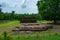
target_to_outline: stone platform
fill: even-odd
[[[52,28],[52,25],[49,25],[41,23],[21,23],[20,26],[17,26],[12,29],[13,32],[17,32],[26,31],[45,31],[49,28]]]

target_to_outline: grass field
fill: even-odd
[[[0,34],[1,34],[5,31],[6,31],[10,33],[11,32],[11,28],[15,27],[16,26],[20,25],[19,21],[17,20],[11,20],[13,21],[10,20],[6,22],[1,22],[0,25]]]
[[[7,40],[7,39],[10,40],[60,40],[60,32],[52,32],[54,31],[50,32],[48,31],[36,33],[29,34],[31,33],[27,34],[9,34],[8,32],[8,38],[6,39],[4,39],[3,34],[3,33],[5,30],[10,31],[12,31],[10,29],[6,29],[6,28],[13,27],[21,24],[19,22],[18,20],[13,20],[15,21],[11,21],[0,23],[0,40]],[[46,21],[49,22],[51,21]],[[45,20],[44,22],[46,22]],[[42,21],[41,20],[41,22],[42,22]],[[2,28],[2,29],[1,30],[1,28]]]
[[[11,37],[15,39],[12,40],[18,40],[16,39],[21,40],[60,40],[60,34],[54,34],[56,33],[52,34],[47,33],[49,34],[47,34],[43,33],[45,34],[37,33],[35,34],[28,34],[16,36],[15,38],[15,36]]]
[[[45,23],[52,23],[54,21],[47,20],[49,21],[45,20],[40,20],[42,21],[38,21],[36,22]]]
[[[5,40],[9,39],[7,40],[60,40],[60,33],[53,33],[41,32],[43,33],[39,33],[27,34],[12,34],[7,36],[7,39],[6,39],[6,36],[5,38],[0,36],[0,40],[4,39]]]
[[[13,21],[2,22],[0,23],[0,27],[10,27],[19,25],[19,21],[17,20],[11,20]]]

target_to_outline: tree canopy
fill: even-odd
[[[55,23],[57,20],[60,20],[59,16],[60,18],[60,0],[41,0],[37,2],[37,5],[39,14],[41,14],[43,19],[46,20],[54,20]]]

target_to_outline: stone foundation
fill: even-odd
[[[14,27],[12,30],[12,32],[17,33],[27,33],[25,32],[30,33],[33,31],[33,32],[36,31],[46,31],[47,29],[53,27],[50,25],[37,23],[21,23],[21,25],[19,26]]]

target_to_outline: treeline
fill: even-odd
[[[36,17],[37,20],[41,20],[42,18],[40,14],[25,14],[27,13],[23,14],[19,14],[15,13],[15,11],[10,12],[12,13],[5,13],[0,10],[0,20],[20,20],[21,17],[26,16],[30,16],[34,17],[32,16]]]

